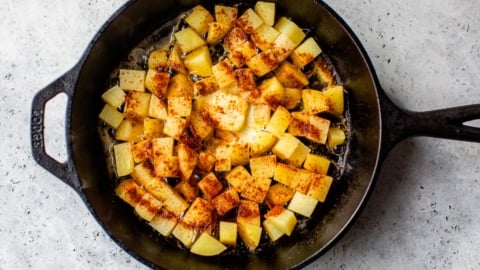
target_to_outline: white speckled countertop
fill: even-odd
[[[0,118],[1,137],[0,170],[0,269],[146,269],[143,265],[128,255],[109,238],[88,211],[78,195],[69,187],[36,164],[31,156],[29,126],[32,96],[74,65],[99,27],[126,1],[122,0],[46,0],[3,1],[0,7]],[[392,151],[384,164],[377,186],[363,213],[345,237],[327,253],[308,266],[307,269],[480,269],[480,210],[480,144],[425,138],[412,138],[402,142]],[[370,55],[383,86],[388,94],[401,106],[413,110],[435,109],[480,102],[480,6],[477,0],[389,0],[327,0],[329,4],[342,16],[358,35]],[[65,96],[50,102],[47,115],[47,145],[51,154],[61,160],[66,158],[64,144]]]

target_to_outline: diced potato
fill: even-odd
[[[155,156],[154,157],[154,170],[156,175],[160,177],[180,177],[180,172],[179,167],[178,156],[166,156],[159,158]]]
[[[186,117],[190,116],[192,109],[192,98],[188,96],[178,97],[173,96],[168,98],[167,101],[168,115],[174,117]]]
[[[285,60],[275,72],[275,76],[282,85],[283,87],[290,88],[302,88],[308,85],[309,83],[308,79],[305,74],[300,71],[296,66]]]
[[[184,143],[180,143],[177,147],[177,153],[179,161],[179,168],[183,179],[189,179],[191,176],[197,164],[198,160],[198,156],[197,152],[192,149]]]
[[[115,139],[121,141],[139,142],[143,139],[144,127],[143,121],[141,120],[130,119],[126,118],[122,122],[118,127],[115,133]]]
[[[254,33],[254,31],[264,23],[262,19],[257,15],[253,9],[249,8],[237,19],[236,24],[240,27],[246,32],[244,33],[250,34]]]
[[[213,205],[218,215],[223,216],[232,210],[240,205],[240,199],[238,193],[234,188],[230,188],[214,198],[212,201],[212,205]]]
[[[276,29],[269,25],[265,23],[258,28],[254,32],[251,37],[255,45],[263,51],[264,51],[272,47],[275,40],[279,35],[280,34]]]
[[[198,76],[207,77],[213,75],[212,70],[212,62],[208,46],[201,46],[188,54],[184,59],[184,63],[187,68],[190,72],[190,73]]]
[[[189,178],[191,179],[187,179],[183,178],[177,185],[175,185],[174,189],[182,195],[185,200],[189,202],[193,202],[199,195],[199,188],[197,184],[195,179]]]
[[[246,245],[250,250],[252,250],[256,249],[256,248],[260,242],[261,237],[262,233],[262,227],[246,223],[239,223],[238,226],[238,231],[240,236]]]
[[[230,171],[231,169],[231,158],[232,148],[227,145],[222,145],[218,147],[217,147],[215,151],[215,160],[216,158],[215,165],[215,171],[218,172],[223,172]]]
[[[329,159],[323,156],[312,154],[308,154],[303,165],[304,168],[318,174],[325,175],[327,174],[330,164],[331,163]]]
[[[147,116],[158,119],[166,120],[168,116],[167,107],[161,99],[154,95],[152,95],[150,101],[148,112]]]
[[[272,47],[268,50],[271,50],[275,56],[276,60],[280,63],[287,59],[288,57],[295,48],[296,44],[292,41],[290,39],[286,34],[280,32],[280,33],[273,43]]]
[[[249,144],[245,142],[236,142],[238,143],[234,143],[231,145],[232,151],[231,162],[232,166],[243,165],[248,164],[250,156],[249,149]]]
[[[307,170],[303,169],[298,169],[297,173],[295,178],[291,180],[290,185],[291,188],[295,190],[304,194],[306,194],[308,190],[312,180],[312,177],[313,173]]]
[[[303,31],[296,23],[289,19],[285,17],[281,17],[276,23],[274,27],[275,27],[275,29],[284,34],[296,45],[300,44],[303,39],[304,39],[306,35]]]
[[[303,144],[299,139],[289,133],[283,133],[279,138],[278,142],[276,143],[272,149],[272,152],[278,157],[283,160],[289,160],[290,158],[294,153],[300,144]]]
[[[329,108],[329,104],[328,99],[321,91],[310,89],[304,89],[302,92],[302,98],[304,107],[304,111],[310,114],[315,114],[327,111]]]
[[[213,126],[209,123],[203,119],[199,113],[195,111],[193,111],[190,116],[190,123],[194,130],[195,130],[195,134],[201,139],[205,139],[210,136],[213,132]]]
[[[319,202],[323,202],[325,201],[331,186],[333,182],[333,178],[329,176],[325,175],[318,174],[314,174],[312,178],[312,179],[307,195],[319,201]]]
[[[333,86],[335,83],[335,79],[333,74],[332,67],[326,61],[322,59],[318,59],[318,60],[314,62],[314,71],[318,80],[325,86]]]
[[[272,178],[274,175],[275,167],[277,162],[277,158],[276,155],[268,155],[264,156],[256,157],[250,159],[249,165],[251,174],[255,178]]]
[[[104,102],[110,105],[115,108],[119,107],[125,102],[125,98],[126,94],[118,85],[115,85],[108,90],[104,93],[103,93],[101,97]]]
[[[149,69],[159,70],[163,70],[168,64],[168,50],[164,49],[159,49],[152,51],[149,55],[147,63]]]
[[[235,48],[229,52],[228,57],[231,62],[237,67],[241,67],[245,64],[246,64],[248,60],[257,54],[257,52],[255,46],[252,42],[248,41],[246,41]]]
[[[265,129],[271,118],[271,111],[270,107],[266,104],[250,104],[249,111],[248,111],[246,127],[249,127],[255,129]]]
[[[114,149],[115,165],[117,176],[120,177],[125,176],[129,174],[133,171],[134,167],[134,161],[131,149],[132,144],[128,142],[125,143],[115,144],[113,148]]]
[[[216,196],[222,191],[223,187],[222,183],[220,182],[213,172],[212,172],[203,177],[202,179],[198,184],[198,186],[202,192],[208,200],[211,200]]]
[[[242,224],[250,224],[256,226],[260,226],[260,213],[259,204],[256,202],[248,200],[241,200],[240,203],[238,210],[237,217],[237,224],[241,225]]]
[[[197,81],[193,84],[194,94],[194,96],[205,96],[214,92],[218,90],[219,86],[214,76],[210,76]]]
[[[310,217],[315,209],[318,202],[317,200],[300,192],[297,191],[290,202],[288,206],[288,210],[292,211],[298,214],[302,215],[306,217]]]
[[[202,232],[208,232],[212,229],[214,216],[213,215],[213,208],[209,202],[201,198],[197,198],[191,205],[185,214],[179,222],[173,231],[172,234],[179,240],[187,247],[191,246]]]
[[[268,212],[267,212],[265,216],[267,221],[268,220],[272,222],[272,223],[278,230],[287,235],[290,236],[297,223],[297,220],[294,213],[289,210],[286,209],[281,206],[276,206],[273,208]]]
[[[292,61],[297,67],[302,68],[306,65],[313,61],[317,56],[321,54],[322,50],[321,49],[317,43],[313,38],[314,37],[310,37],[307,39],[294,50],[290,56],[290,57]]]
[[[272,71],[277,67],[279,62],[277,59],[275,54],[270,50],[266,50],[266,51],[261,52],[247,60],[246,63],[248,67],[252,70],[254,74],[260,77],[261,77],[267,74]]]
[[[284,205],[290,201],[293,196],[295,192],[294,190],[280,183],[279,183],[272,185],[267,193],[265,200],[266,204],[271,208],[272,208],[277,205],[283,206]]]
[[[273,26],[273,25],[275,21],[275,3],[271,2],[259,1],[257,1],[254,7],[254,10],[263,21],[268,25]]]
[[[212,71],[216,81],[219,87],[222,88],[228,87],[236,83],[235,73],[234,73],[232,65],[229,61],[225,60],[223,60],[212,66]]]
[[[225,251],[227,248],[224,244],[209,234],[205,232],[203,232],[191,247],[190,250],[193,254],[195,254],[203,256],[213,256],[218,255]]]
[[[285,108],[281,106],[279,106],[275,111],[272,116],[267,126],[266,127],[266,131],[271,133],[277,137],[280,138],[282,137],[288,127],[289,126],[291,117],[289,111]]]
[[[227,34],[224,39],[223,44],[227,52],[230,52],[237,48],[241,45],[249,40],[247,34],[239,27],[233,27]]]
[[[215,5],[214,10],[215,18],[216,20],[221,26],[224,29],[228,32],[232,27],[238,15],[238,11],[237,7],[233,6]]]
[[[188,74],[188,72],[183,62],[182,55],[182,50],[177,42],[172,48],[169,55],[167,63],[167,66],[173,70],[179,73],[184,74]],[[194,49],[188,48],[189,49],[193,50]]]
[[[307,138],[313,141],[321,144],[325,144],[327,140],[327,136],[330,128],[330,121],[324,118],[323,118],[311,115],[309,121],[309,132],[307,136]]]
[[[328,130],[327,143],[328,147],[331,149],[332,149],[338,145],[341,145],[345,143],[345,134],[343,130],[339,128],[333,127],[332,127]]]
[[[248,68],[240,68],[242,69],[238,69],[234,70],[235,77],[237,81],[236,82],[236,87],[239,93],[240,92],[246,92],[250,94],[254,98],[256,97],[256,93],[258,92],[257,86],[255,80],[255,76],[253,72],[253,71]]]
[[[143,70],[121,69],[119,71],[119,87],[125,91],[138,91],[142,92],[146,90],[144,85],[146,72]]]
[[[311,149],[302,143],[299,143],[296,148],[292,154],[287,160],[287,164],[288,163],[294,166],[299,167],[303,164],[307,156],[311,151]]]
[[[193,97],[194,92],[193,87],[188,78],[185,74],[183,74],[179,73],[172,77],[169,84],[167,92],[167,96],[170,97]]]
[[[244,125],[249,106],[247,101],[240,97],[235,95],[225,93],[221,91],[217,91],[209,96],[207,102],[208,106],[208,110],[210,118],[215,122],[217,128],[228,131],[239,131]]]
[[[108,126],[115,129],[120,125],[124,118],[124,115],[115,108],[108,104],[105,104],[102,110],[99,115],[99,119],[106,123]]]
[[[172,137],[176,139],[179,139],[185,129],[187,122],[184,118],[179,117],[175,117],[169,116],[166,120],[164,126],[164,131],[163,131],[165,135]]]
[[[323,95],[327,98],[329,106],[329,107],[327,111],[335,115],[340,115],[343,113],[344,109],[344,88],[341,86],[329,86],[324,92],[323,90]]]
[[[278,162],[275,168],[274,177],[276,181],[294,189],[298,187],[303,188],[306,184],[304,183],[309,181],[312,173],[307,170],[302,169],[283,163]]]
[[[208,30],[208,25],[214,21],[214,19],[210,12],[202,6],[200,5],[196,5],[191,11],[184,19],[187,24],[200,35],[204,35]]]
[[[132,149],[131,149],[135,164],[136,163],[140,163],[152,157],[152,153],[153,147],[151,140],[143,140],[133,145],[132,144]]]
[[[207,36],[206,40],[208,44],[216,44],[220,42],[223,37],[227,34],[228,30],[221,25],[220,23],[216,22],[210,22],[208,26]]]
[[[242,166],[237,166],[228,173],[225,177],[230,186],[231,186],[241,193],[245,188],[248,185],[253,182],[253,179],[249,172]]]
[[[162,157],[167,156],[173,156],[174,142],[173,138],[169,137],[163,137],[161,138],[156,138],[152,140],[152,144],[154,156]]]
[[[277,137],[272,134],[272,133],[261,130],[258,130],[254,135],[253,139],[249,142],[250,148],[250,154],[253,156],[258,156],[267,152],[274,146],[277,141]]]
[[[216,162],[216,158],[214,155],[207,152],[200,152],[199,155],[197,166],[197,167],[201,172],[206,173],[211,172]]]
[[[162,235],[166,237],[170,236],[173,230],[177,224],[178,222],[178,217],[164,208],[161,208],[155,217],[150,221],[149,225],[159,232]]]
[[[142,197],[141,199],[136,205],[134,209],[135,211],[139,216],[147,221],[151,221],[163,205],[162,202],[157,199],[152,195],[149,193],[145,193]]]
[[[285,97],[285,92],[283,87],[279,80],[274,75],[270,78],[266,79],[260,84],[259,89],[261,93],[261,97],[262,101],[269,105],[272,109],[276,109],[283,104]],[[287,125],[288,127],[288,122]]]
[[[147,72],[145,80],[145,87],[149,90],[155,95],[161,98],[165,97],[167,92],[167,89],[170,78],[170,73],[165,71],[160,71],[153,69],[149,69]]]
[[[233,222],[221,221],[219,223],[219,240],[224,244],[231,246],[236,246],[237,234],[237,224]]]
[[[151,96],[153,96],[150,93],[134,91],[129,91],[126,96],[126,100],[124,109],[124,113],[126,117],[134,119],[141,119],[145,118],[148,114]]]
[[[129,180],[124,180],[120,182],[118,186],[115,188],[115,192],[118,197],[119,197],[131,206],[134,207],[136,206],[146,192],[145,190],[144,190],[137,184],[131,179],[127,179]]]
[[[253,181],[252,181],[246,185],[244,187],[243,191],[241,192],[241,196],[245,198],[258,203],[262,203],[264,200],[269,189],[272,180],[268,178],[258,178],[252,177]]]
[[[163,133],[163,120],[159,119],[147,118],[145,118],[143,124],[143,134],[144,138],[149,139],[158,138],[156,137],[161,137]]]
[[[291,110],[297,107],[298,104],[300,103],[302,90],[297,88],[284,88],[284,105],[287,109]]]
[[[187,27],[175,33],[174,35],[176,39],[176,43],[178,44],[181,51],[186,54],[191,52],[205,45],[206,43],[204,39],[190,27]]]
[[[276,227],[270,219],[265,219],[262,224],[265,231],[269,237],[271,241],[274,241],[278,240],[281,236],[286,235]]]

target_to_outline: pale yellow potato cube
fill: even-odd
[[[303,165],[304,168],[315,173],[323,175],[326,175],[328,171],[331,162],[327,157],[313,154],[308,154]]]
[[[125,176],[129,174],[133,171],[134,167],[134,161],[131,149],[132,144],[128,142],[124,142],[126,143],[120,143],[113,146],[115,162],[115,167],[118,178],[119,177]]]
[[[259,130],[254,132],[252,140],[249,143],[251,156],[258,156],[270,151],[277,141],[277,137],[272,134],[272,133],[261,130]]]
[[[287,164],[288,163],[294,166],[299,167],[303,164],[307,156],[311,151],[311,149],[302,143],[299,143],[296,148],[292,154],[287,160]]]
[[[264,201],[272,181],[271,179],[267,178],[257,178],[253,177],[253,181],[252,181],[246,185],[241,193],[242,197],[255,202],[259,203],[263,203],[263,201]]]
[[[292,41],[290,39],[286,34],[282,33],[280,33],[273,43],[272,47],[268,50],[271,50],[275,56],[276,60],[280,63],[287,59],[288,57],[291,53],[296,48],[296,44]]]
[[[315,199],[302,193],[297,191],[290,202],[288,206],[288,210],[289,210],[306,217],[310,217],[315,209],[318,203],[319,202]]]
[[[134,207],[136,206],[146,192],[146,191],[137,184],[132,179],[129,179],[121,181],[115,189],[115,194],[120,198],[131,206]]]
[[[125,98],[126,94],[118,85],[115,85],[102,94],[101,98],[105,103],[110,105],[115,108],[119,107],[125,102]]]
[[[132,145],[132,153],[134,160],[135,163],[140,163],[152,157],[152,153],[153,147],[151,140],[147,139]]]
[[[206,43],[204,39],[196,32],[192,28],[188,27],[185,28],[179,31],[174,34],[176,41],[182,53],[187,54],[185,53],[189,53],[192,51],[205,45],[206,45]]]
[[[274,242],[275,241],[282,237],[285,234],[276,227],[270,219],[265,219],[262,224],[265,231],[269,237],[270,239],[270,241]]]
[[[143,136],[147,139],[151,139],[155,138],[160,137],[163,135],[163,131],[164,121],[160,119],[146,118],[145,117],[143,124]]]
[[[271,111],[270,107],[266,104],[250,104],[249,111],[248,111],[246,127],[249,127],[255,129],[265,129],[271,118]]]
[[[192,98],[188,96],[183,96],[185,97],[169,97],[167,100],[168,111],[168,115],[172,117],[186,117],[190,116],[192,109]]]
[[[227,60],[223,60],[212,66],[212,71],[216,81],[219,87],[222,88],[228,87],[236,83],[236,79],[235,74],[233,70],[232,64],[228,61]]]
[[[261,93],[261,98],[263,102],[269,105],[272,109],[276,109],[284,103],[285,95],[285,91],[282,85],[275,75],[267,79],[266,79],[260,84],[259,89]]]
[[[177,73],[179,74],[174,75],[170,80],[167,91],[167,97],[193,97],[194,92],[193,87],[193,86],[186,75],[181,73]]]
[[[202,6],[200,5],[196,5],[184,19],[185,22],[194,30],[200,35],[205,35],[203,34],[207,33],[209,24],[213,22],[215,20],[214,19],[210,12]]]
[[[316,74],[317,79],[325,86],[327,87],[335,85],[335,79],[334,77],[332,68],[330,64],[325,61],[321,58],[314,62],[314,74]]]
[[[216,128],[228,131],[237,131],[241,130],[245,123],[246,117],[248,110],[248,102],[244,99],[238,96],[230,94],[225,93],[221,91],[218,91],[208,96],[207,105],[209,106],[207,107],[209,115]]]
[[[259,204],[256,202],[248,200],[240,200],[240,204],[238,209],[237,218],[237,224],[241,225],[242,224],[250,224],[256,226],[260,226],[261,223],[260,212]]]
[[[260,77],[261,77],[267,74],[272,71],[277,67],[278,67],[279,62],[276,57],[276,56],[273,51],[269,50],[268,50],[261,52],[247,60],[246,62],[247,66],[251,69],[254,74]]]
[[[170,236],[173,230],[177,224],[178,222],[178,217],[164,208],[161,208],[155,217],[150,221],[149,225],[157,231],[162,235],[166,237]]]
[[[145,87],[151,92],[158,97],[162,98],[166,96],[167,92],[167,89],[170,78],[170,73],[165,71],[160,71],[153,69],[149,69],[147,72],[145,80]]]
[[[304,39],[306,35],[303,31],[296,23],[289,19],[285,17],[281,17],[276,23],[274,27],[275,29],[284,34],[297,46]]]
[[[258,15],[265,23],[266,24],[272,27],[275,21],[275,3],[271,2],[259,1],[257,1],[254,7],[254,10]]]
[[[318,174],[314,174],[308,190],[307,195],[319,201],[319,202],[323,202],[325,201],[331,186],[333,182],[333,178],[330,176]]]
[[[277,161],[277,157],[274,155],[265,155],[267,156],[263,156],[251,158],[249,163],[251,175],[255,178],[271,178],[274,176],[275,168]]]
[[[231,62],[237,67],[239,68],[246,64],[248,60],[257,54],[257,51],[254,44],[250,41],[246,41],[235,48],[228,53],[228,57]]]
[[[251,250],[255,250],[256,248],[259,244],[261,239],[262,231],[262,227],[246,223],[239,223],[238,226],[238,231],[240,236],[247,247]]]
[[[345,133],[342,129],[334,127],[331,127],[328,131],[327,140],[327,144],[330,149],[332,149],[337,146],[345,143],[345,139],[346,139]]]
[[[214,10],[215,17],[216,21],[220,24],[222,28],[226,29],[226,31],[229,31],[232,27],[238,15],[238,8],[235,6],[215,5]]]
[[[212,70],[212,62],[208,46],[201,46],[188,54],[184,59],[184,63],[190,73],[198,76],[207,77],[213,75]]]
[[[237,223],[224,221],[220,221],[219,224],[219,241],[223,243],[230,246],[236,246],[237,236]]]
[[[164,131],[163,131],[165,135],[172,137],[178,140],[182,134],[185,129],[187,124],[187,120],[183,118],[180,117],[168,116],[166,120],[165,121],[164,127]]]
[[[277,163],[274,173],[274,180],[286,186],[290,187],[291,185],[292,180],[296,177],[296,175],[300,170],[297,168],[293,166],[286,164],[278,162]]]
[[[223,186],[216,176],[213,172],[211,172],[205,176],[198,182],[198,186],[199,188],[208,200],[211,200],[216,196],[223,190]]]
[[[284,106],[289,110],[295,109],[298,105],[300,103],[302,90],[297,88],[284,88]]]
[[[148,222],[152,220],[163,205],[163,203],[157,199],[152,195],[149,193],[145,193],[141,198],[134,208],[135,212],[139,215],[138,216],[144,219]]]
[[[144,121],[140,120],[125,118],[118,127],[115,133],[115,139],[120,141],[124,141],[137,142],[142,140],[143,139],[144,127]]]
[[[293,155],[300,144],[303,144],[299,139],[289,133],[283,133],[279,138],[278,142],[276,143],[272,149],[272,152],[278,157],[283,160],[287,160],[288,161],[292,155]]]
[[[269,220],[278,230],[287,235],[290,236],[294,229],[297,223],[297,219],[294,213],[291,211],[282,207],[283,206],[276,206],[269,211],[265,214],[266,220]]]
[[[229,188],[229,189],[223,192],[212,200],[212,204],[218,214],[218,215],[223,216],[232,210],[240,205],[240,199],[237,191],[233,188]]]
[[[271,133],[276,136],[276,137],[281,138],[287,129],[290,123],[291,118],[290,113],[287,109],[282,106],[279,106],[275,111],[272,116],[267,126],[266,127],[266,131]]]
[[[250,154],[249,151],[249,144],[246,142],[237,142],[232,144],[231,149],[232,147],[232,155],[231,160],[232,166],[243,165],[245,165],[249,163]]]
[[[189,180],[198,162],[198,153],[185,144],[183,143],[179,143],[177,147],[177,152],[179,164],[179,168],[183,179]]]
[[[322,50],[321,49],[313,37],[309,37],[293,51],[290,57],[292,61],[297,67],[302,68],[313,61],[317,56],[321,54]]]
[[[215,150],[215,160],[216,158],[215,165],[215,171],[217,172],[221,172],[230,171],[232,166],[231,160],[232,148],[227,145],[219,145]]]
[[[327,111],[329,109],[329,105],[328,98],[320,91],[312,89],[304,89],[302,92],[302,99],[304,107],[304,111],[310,114],[316,114]]]
[[[146,72],[143,70],[121,69],[119,71],[119,87],[125,91],[138,91],[143,92],[145,91],[145,87],[144,85]]]
[[[165,68],[168,64],[168,50],[164,49],[158,49],[156,50],[155,50],[150,53],[147,61],[148,69],[161,70],[165,69]]]
[[[254,33],[254,31],[264,23],[262,19],[257,15],[253,9],[249,8],[237,19],[236,24],[240,27],[246,32],[244,33],[250,34]]]
[[[302,72],[300,71],[298,67],[287,61],[284,61],[280,66],[275,72],[275,76],[282,85],[283,87],[288,88],[302,88],[308,85],[309,83],[307,76]]]
[[[253,182],[253,179],[249,172],[243,166],[239,165],[231,170],[225,177],[225,178],[231,187],[235,188],[240,193],[244,190],[246,186]]]
[[[323,95],[326,96],[326,97],[328,101],[329,107],[327,111],[335,115],[340,115],[343,113],[344,109],[344,90],[343,86],[331,86],[329,87],[328,87],[323,91]]]
[[[108,104],[105,104],[102,110],[99,115],[99,119],[101,120],[110,127],[116,129],[120,125],[124,118],[124,114],[120,112],[114,107]]]
[[[190,253],[191,252],[198,255],[205,256],[213,256],[218,255],[225,251],[227,248],[223,243],[212,236],[209,233],[203,232],[193,244],[190,249]]]
[[[178,43],[175,43],[170,52],[167,62],[167,67],[170,68],[175,71],[182,74],[188,74],[188,72],[183,62],[182,55],[182,51]]]
[[[289,202],[293,196],[295,192],[294,190],[280,183],[275,183],[277,184],[272,185],[269,189],[266,196],[265,201],[269,208],[272,208],[278,205],[283,206]]]
[[[138,119],[142,119],[147,117],[149,109],[150,101],[152,94],[144,92],[133,91],[129,91],[126,96],[126,100],[124,109],[124,113],[127,118]]]
[[[272,47],[276,38],[281,34],[276,29],[269,25],[264,23],[258,28],[255,31],[251,36],[252,40],[257,47],[264,51]]]
[[[167,107],[167,105],[158,97],[154,95],[151,96],[151,97],[147,115],[150,117],[163,120],[166,120],[168,116]]]

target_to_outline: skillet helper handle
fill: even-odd
[[[31,144],[33,157],[37,163],[70,186],[76,190],[79,190],[80,185],[74,169],[74,163],[68,155],[66,162],[60,162],[51,157],[46,151],[45,144],[45,134],[44,130],[45,114],[45,109],[46,103],[60,93],[64,93],[68,96],[67,101],[67,110],[70,110],[72,98],[76,80],[79,72],[79,67],[78,65],[37,93],[34,97],[32,105],[30,128],[31,132]]]

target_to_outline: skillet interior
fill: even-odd
[[[335,186],[323,208],[328,210],[327,217],[308,228],[308,233],[299,234],[289,241],[282,241],[273,249],[266,250],[257,255],[248,255],[248,258],[231,256],[211,258],[202,258],[181,250],[155,235],[151,229],[134,215],[133,211],[117,198],[113,192],[113,182],[110,178],[105,154],[99,134],[97,117],[102,105],[100,96],[105,89],[110,73],[140,41],[160,26],[180,13],[200,3],[211,8],[216,1],[174,0],[140,0],[129,4],[112,18],[94,39],[81,62],[82,66],[74,93],[69,119],[69,150],[74,162],[82,189],[80,192],[86,203],[98,221],[117,243],[138,259],[151,266],[168,269],[223,269],[227,268],[250,269],[284,269],[304,265],[323,252],[351,223],[372,187],[377,166],[381,135],[380,114],[376,78],[367,57],[356,39],[340,19],[335,16],[329,8],[312,0],[299,1],[277,0],[277,9],[280,14],[293,18],[299,25],[310,26],[320,41],[320,45],[333,62],[348,92],[352,130],[349,153],[347,157],[347,163],[342,182],[348,184]],[[232,4],[232,1],[221,1],[225,4]]]

